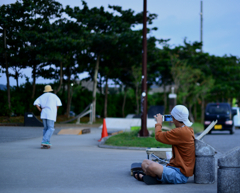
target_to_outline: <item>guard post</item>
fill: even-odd
[[[240,146],[238,146],[229,151],[222,157],[218,159],[218,167],[217,188],[217,192],[220,193],[239,193],[240,191]]]

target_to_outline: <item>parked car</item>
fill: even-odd
[[[226,130],[230,132],[230,134],[233,134],[235,130],[235,127],[233,121],[233,116],[232,109],[229,103],[208,103],[206,107],[205,113],[204,128],[206,129],[211,122],[217,120],[218,120],[217,124],[212,129],[209,133],[214,130],[221,131]]]
[[[238,127],[239,129],[240,125],[240,111],[239,107],[232,107],[233,116],[233,120],[235,128]]]

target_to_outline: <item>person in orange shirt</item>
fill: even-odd
[[[167,144],[172,145],[172,153],[173,155],[169,163],[165,166],[153,161],[147,159],[142,162],[142,171],[136,171],[133,176],[139,181],[143,181],[147,184],[159,184],[163,183],[172,184],[179,184],[186,183],[189,177],[193,175],[195,163],[195,149],[194,138],[195,140],[193,129],[189,127],[193,124],[188,120],[189,114],[188,109],[182,105],[177,105],[172,109],[171,113],[173,120],[174,125],[175,123],[176,128],[170,131],[162,132],[162,116],[160,113],[154,116],[157,122],[155,125],[155,137],[157,141]]]

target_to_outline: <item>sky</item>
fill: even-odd
[[[240,5],[240,0],[202,0],[203,4],[203,51],[216,56],[232,55],[240,57],[240,13],[239,9]],[[147,0],[147,8],[148,12],[157,14],[159,16],[154,20],[152,25],[147,27],[157,27],[158,31],[154,31],[149,34],[159,39],[170,39],[169,44],[173,46],[183,45],[184,38],[187,38],[188,42],[200,41],[200,8],[201,0]],[[123,10],[132,9],[137,13],[143,11],[143,0],[85,0],[90,8],[103,6],[108,11],[108,5],[116,5],[121,6]],[[64,6],[69,5],[72,7],[77,6],[82,7],[81,0],[57,0]],[[6,85],[6,78],[5,74],[0,73],[0,84]],[[16,0],[1,0],[0,5],[5,4],[14,3]],[[36,82],[37,84],[44,83],[50,83],[51,81],[38,78]],[[21,71],[29,77],[31,76],[31,69]],[[16,81],[12,78],[10,78],[10,85],[15,87]],[[80,74],[80,78],[86,77],[89,73]],[[19,80],[20,84],[25,83],[25,77]]]

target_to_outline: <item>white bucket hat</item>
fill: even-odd
[[[50,85],[46,85],[44,91],[42,92],[48,92],[53,91],[51,86]]]
[[[188,116],[189,118],[189,112],[187,108],[185,106],[181,105],[177,105],[172,109],[171,114],[177,121],[183,122],[186,126],[190,127],[193,123],[189,121]]]

